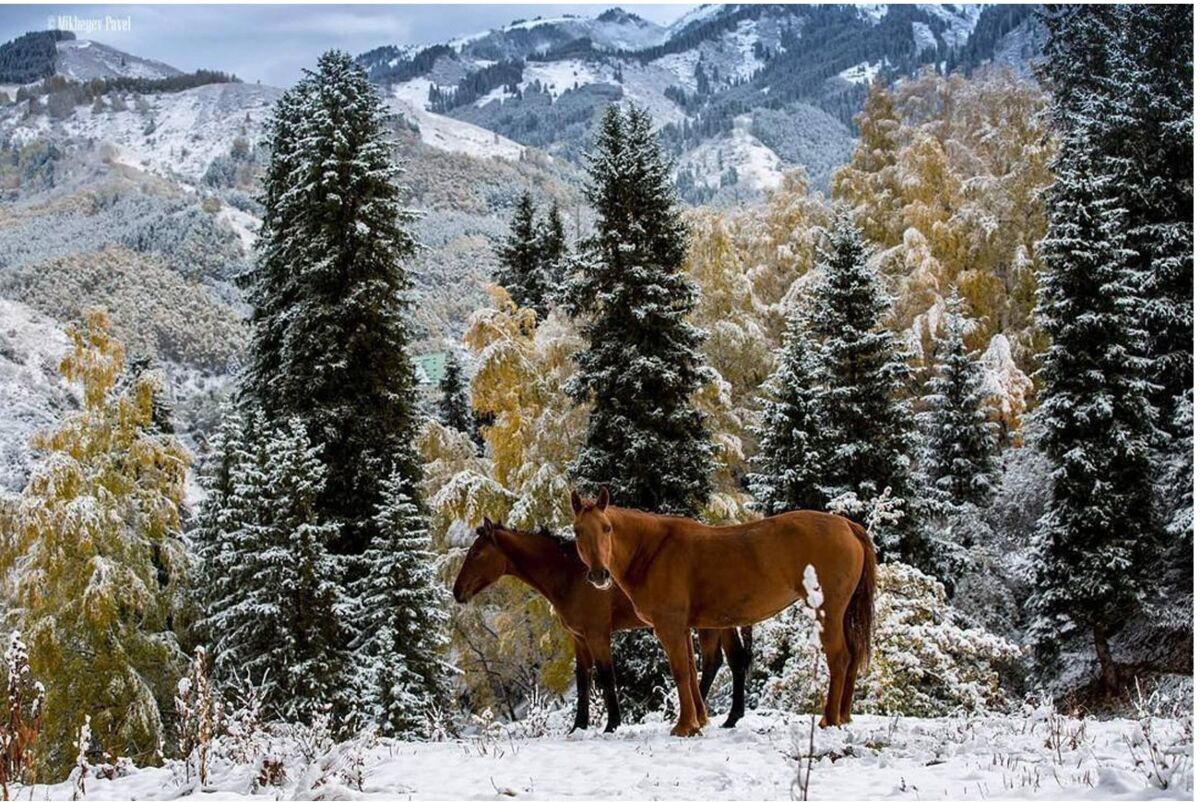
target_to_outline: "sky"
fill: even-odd
[[[67,17],[98,30],[75,32],[80,39],[93,39],[138,56],[159,60],[186,71],[205,68],[235,73],[242,80],[286,87],[325,50],[337,47],[355,55],[383,44],[432,44],[498,27],[517,19],[571,14],[595,16],[611,5],[573,4],[412,5],[46,5],[0,6],[0,44],[28,31],[46,29],[51,18]],[[697,4],[625,4],[628,10],[656,23],[667,24],[693,8]]]

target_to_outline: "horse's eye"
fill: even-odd
[[[611,525],[607,524],[606,523],[603,527],[603,531],[606,533],[611,533],[612,529]]]

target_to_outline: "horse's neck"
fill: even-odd
[[[501,535],[505,554],[508,559],[509,569],[508,573],[531,587],[557,606],[565,594],[564,581],[567,575],[562,566],[558,546],[548,538],[530,534],[517,535],[506,533]]]
[[[608,516],[613,528],[613,550],[610,567],[614,574],[620,577],[626,577],[650,555],[656,553],[663,539],[668,533],[670,526],[670,518],[620,508],[611,508]]]

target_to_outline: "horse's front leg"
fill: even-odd
[[[572,732],[578,729],[587,729],[589,725],[589,708],[593,659],[591,652],[583,639],[578,637],[573,637],[575,658],[575,671],[577,691],[577,709],[574,723],[571,729]]]
[[[673,678],[676,684],[679,703],[679,719],[671,731],[672,735],[683,737],[697,735],[701,732],[694,701],[693,688],[695,681],[695,667],[690,646],[691,633],[686,625],[660,625],[656,623],[655,631],[667,655]]]

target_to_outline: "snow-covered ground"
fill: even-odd
[[[593,731],[564,735],[564,710],[550,716],[549,733],[536,738],[507,733],[436,743],[363,742],[345,745],[317,760],[288,762],[282,785],[257,794],[284,798],[535,799],[791,799],[801,756],[808,752],[809,717],[770,711],[753,712],[732,731],[710,724],[701,738],[671,739],[663,723],[626,726],[610,736]],[[1173,769],[1154,769],[1140,722],[1128,720],[1065,719],[1046,710],[1008,717],[919,719],[861,716],[844,729],[817,731],[809,799],[1184,799],[1193,796],[1190,720],[1152,719],[1150,731],[1158,750],[1176,750],[1163,758]],[[140,770],[114,780],[86,780],[88,799],[173,799],[193,793],[195,785],[178,765]],[[214,757],[205,799],[236,799],[252,793],[257,765],[235,766]],[[72,784],[16,790],[14,798],[69,798]]]

